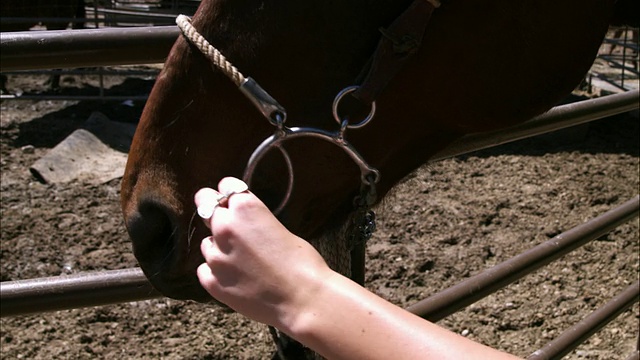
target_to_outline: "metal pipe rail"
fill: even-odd
[[[607,324],[632,305],[637,302],[640,296],[640,282],[637,281],[604,305],[590,314],[588,316],[537,351],[530,355],[526,360],[560,359],[581,344],[592,335]]]
[[[535,247],[465,280],[430,297],[408,307],[407,310],[432,322],[436,322],[485,297],[585,244],[607,233],[622,224],[638,216],[640,208],[640,195],[613,209],[589,221],[560,234],[545,242]]]
[[[482,133],[466,135],[433,156],[430,160],[432,162],[511,142],[585,123],[606,117],[630,111],[639,108],[639,89],[619,94],[606,96],[594,99],[558,106],[543,114],[533,119],[518,125],[503,129]]]
[[[130,269],[79,273],[72,275],[13,281],[0,283],[0,317],[20,315],[78,308],[152,299],[163,296],[152,287],[140,268],[132,268]]]
[[[75,30],[8,32],[0,33],[0,71],[30,70],[35,69],[67,68],[118,65],[163,63],[180,32],[177,26],[160,26],[158,27],[141,27]]]
[[[483,272],[408,308],[408,310],[435,322],[488,295],[591,240],[595,239],[634,217],[638,214],[640,197],[636,197],[622,205],[588,222],[555,237],[531,250]],[[4,282],[0,283],[0,317],[13,316],[33,313],[77,308],[156,298],[162,296],[153,289],[139,268],[134,268],[38,279]]]

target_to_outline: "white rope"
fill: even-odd
[[[191,25],[190,18],[184,15],[179,15],[176,19],[176,23],[186,38],[193,44],[204,54],[208,56],[217,67],[221,70],[239,87],[245,80],[244,75],[235,67],[214,47]]]

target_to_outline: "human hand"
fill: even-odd
[[[234,178],[225,178],[218,184],[219,192],[212,189],[202,189],[195,194],[195,204],[200,209],[212,209],[222,194],[234,193],[230,197],[222,199],[210,218],[204,220],[213,235],[202,240],[201,248],[205,261],[198,269],[197,274],[201,284],[214,298],[250,318],[274,326],[289,325],[311,300],[325,278],[331,275],[331,271],[316,250],[307,242],[288,231],[256,196],[248,191],[233,193],[239,187],[239,180]]]

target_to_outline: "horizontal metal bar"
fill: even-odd
[[[165,60],[172,46],[179,34],[178,26],[160,26],[154,27],[111,28],[99,29],[48,31],[0,32],[0,71],[8,71],[38,69],[65,68],[118,65],[161,63]]]
[[[602,40],[604,41],[602,42],[610,44],[617,46],[615,47],[621,47],[626,49],[630,49],[636,51],[639,49],[638,45],[633,41],[629,39],[629,40],[625,41],[624,39],[614,39],[606,38]],[[613,55],[614,56],[620,56],[622,55],[617,55],[609,54],[609,56]],[[628,57],[632,57],[634,56],[630,56]]]
[[[91,272],[63,276],[4,282],[0,282],[0,317],[20,315],[77,308],[143,300],[161,297],[160,293],[153,288],[139,268]]]
[[[627,92],[559,106],[555,107],[546,113],[519,125],[495,131],[468,135],[461,138],[433,156],[429,161],[436,161],[499,145],[577,125],[639,108],[639,90]]]
[[[586,243],[607,233],[613,229],[637,216],[640,208],[640,195],[613,209],[587,222],[560,234],[549,240],[535,247],[465,280],[430,297],[408,307],[407,310],[430,321],[435,322],[491,294],[496,291],[570,252]]]
[[[624,79],[610,79],[609,77],[605,76],[595,73],[590,73],[589,83],[592,83],[594,78],[598,80],[606,83],[618,89],[623,91],[627,91],[631,90],[631,89],[624,85]]]
[[[600,58],[607,61],[609,66],[615,69],[619,69],[633,74],[636,76],[640,75],[640,73],[634,68],[630,66],[625,65],[622,61],[634,61],[637,59],[631,56],[617,55],[601,55]]]
[[[564,332],[546,345],[529,356],[526,360],[535,360],[560,359],[581,344],[592,335],[618,316],[621,313],[638,301],[640,297],[640,282],[637,281],[604,305],[593,312],[578,323]]]

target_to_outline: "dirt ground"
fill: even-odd
[[[400,306],[408,306],[604,212],[639,194],[639,137],[637,116],[624,115],[598,121],[573,132],[563,132],[526,140],[425,166],[409,177],[378,207],[378,229],[367,248],[367,288]],[[113,120],[135,122],[141,110],[141,103],[6,100],[1,102],[1,281],[8,281],[106,269],[122,269],[136,266],[119,210],[119,179],[96,187],[82,184],[46,185],[38,182],[29,172],[29,166],[83,123],[97,109]],[[0,337],[1,359],[269,359],[273,349],[267,328],[219,308],[168,299],[155,300],[2,319]],[[521,356],[529,355],[638,279],[640,262],[638,223],[638,218],[503,290],[440,322],[442,326],[478,341]],[[568,359],[624,359],[637,347],[639,312],[637,304],[569,355]],[[136,95],[145,94],[152,84],[149,79],[108,80],[109,93]],[[62,78],[62,93],[96,92],[96,78],[67,76]],[[9,88],[27,93],[43,91],[45,77],[10,77]]]

